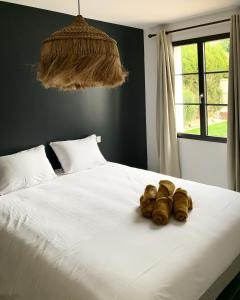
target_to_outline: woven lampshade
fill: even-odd
[[[123,84],[127,76],[127,73],[121,63],[118,49],[116,41],[103,32],[89,25],[82,16],[78,15],[72,24],[60,30],[55,32],[43,42],[38,67],[37,77],[46,88],[52,87],[64,90],[74,90],[91,87],[99,87],[103,86],[112,87]]]

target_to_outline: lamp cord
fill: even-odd
[[[80,0],[78,0],[78,15],[80,15]]]

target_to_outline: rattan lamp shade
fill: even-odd
[[[116,41],[103,32],[91,26],[89,26],[83,17],[79,15],[72,24],[60,30],[55,32],[43,42],[38,67],[37,77],[46,88],[52,87],[63,90],[74,90],[91,87],[103,87],[101,86],[114,87],[123,84],[127,76],[127,73],[121,63],[118,49]]]

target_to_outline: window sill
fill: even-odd
[[[178,133],[177,136],[179,138],[189,139],[205,141],[210,142],[227,143],[227,138],[218,137],[206,136],[197,135],[191,134]]]

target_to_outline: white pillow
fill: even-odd
[[[92,168],[106,163],[106,161],[99,149],[97,144],[96,135],[92,135],[84,139],[55,142],[50,143],[50,145],[54,151],[65,173],[72,173]]]
[[[0,195],[2,195],[21,189],[33,186],[52,179],[56,177],[56,175],[51,165],[46,156],[45,149],[43,145],[37,147],[10,155],[0,157]]]

